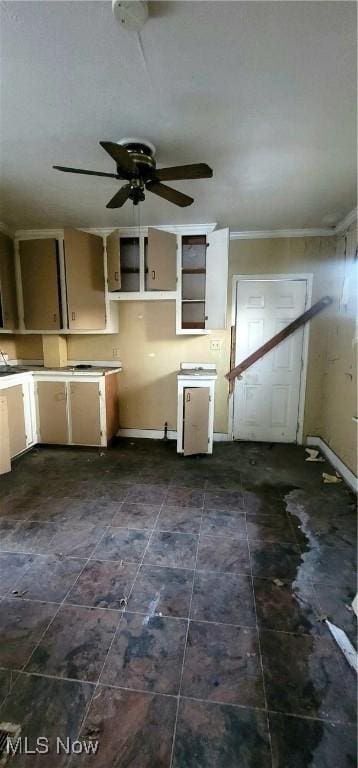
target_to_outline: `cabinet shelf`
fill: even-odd
[[[183,321],[182,324],[182,329],[186,330],[197,329],[205,329],[205,322],[187,322]]]
[[[182,303],[194,303],[205,304],[205,299],[182,299]]]
[[[139,274],[140,271],[139,268],[133,267],[122,267],[121,269],[121,273],[124,274]]]
[[[182,274],[206,274],[206,269],[204,268],[199,267],[195,268],[194,267],[192,268],[183,268],[182,270]]]

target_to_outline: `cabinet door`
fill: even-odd
[[[147,267],[148,265],[147,290],[153,290],[176,291],[176,257],[177,239],[175,234],[170,233],[160,230],[149,228],[148,233]]]
[[[19,242],[21,273],[21,278],[23,297],[25,328],[31,330],[56,330],[61,328],[59,284],[59,273],[57,243],[56,239],[49,239],[25,240]]]
[[[16,385],[2,390],[2,394],[6,396],[7,400],[8,420],[10,444],[10,456],[13,457],[27,448],[27,442],[25,424],[24,408],[23,389],[22,385]]]
[[[72,443],[87,445],[101,445],[100,410],[100,401],[99,384],[92,382],[70,382],[69,386],[70,390],[70,407],[72,434]]]
[[[10,446],[9,429],[8,416],[7,399],[5,395],[0,392],[0,437],[1,435],[0,444],[0,475],[11,471],[10,454]]]
[[[120,256],[120,240],[118,230],[116,230],[109,235],[108,236],[106,241],[107,257],[108,289],[110,291],[115,291],[120,290],[121,286]]]
[[[227,301],[228,279],[229,230],[229,228],[212,232],[207,237],[206,263],[205,328],[211,330],[225,329],[226,325]]]
[[[66,229],[64,235],[64,242],[67,294],[68,316],[70,330],[101,330],[106,328],[105,289],[103,251],[103,242],[102,238],[82,231]]]
[[[37,387],[38,408],[39,420],[39,441],[42,443],[67,444],[68,440],[67,406],[66,387],[66,382],[47,382],[38,382]]]
[[[18,325],[17,298],[16,291],[14,248],[12,239],[0,232],[0,327],[6,329],[16,329]]]
[[[208,387],[188,387],[184,389],[184,439],[183,441],[184,455],[190,455],[208,452],[209,430],[209,401],[210,391]]]

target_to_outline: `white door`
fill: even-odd
[[[236,379],[234,397],[234,439],[276,442],[296,442],[297,432],[303,349],[303,328],[302,327],[260,359],[242,374],[242,379]],[[243,279],[237,285],[236,342],[236,352],[235,365],[237,365],[283,328],[305,311],[307,288],[306,279],[247,280]]]

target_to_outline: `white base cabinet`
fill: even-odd
[[[182,363],[177,377],[178,383],[177,435],[177,452],[185,455],[204,454],[211,454],[213,450],[215,383],[217,376],[215,365],[206,363]]]

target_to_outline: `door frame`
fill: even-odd
[[[306,301],[305,310],[309,309],[312,304],[313,278],[313,273],[274,273],[270,274],[259,274],[251,275],[241,274],[232,276],[232,297],[231,328],[236,327],[237,315],[237,286],[240,281],[268,281],[301,280],[306,282]],[[309,337],[310,333],[310,323],[305,323],[303,330],[303,345],[302,349],[303,359],[303,365],[301,371],[298,416],[297,444],[303,444],[303,432],[306,394],[306,387],[308,363]],[[234,441],[234,402],[235,386],[229,398],[228,433]]]

